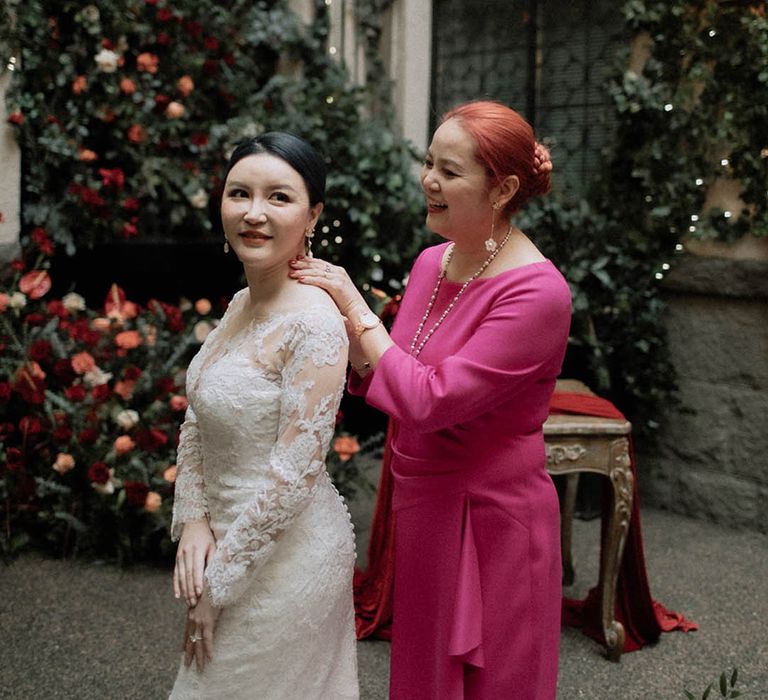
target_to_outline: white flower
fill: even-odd
[[[95,5],[89,5],[82,9],[84,10],[82,12],[86,20],[93,23],[98,22],[100,18],[100,14],[99,10]]]
[[[83,376],[86,384],[91,388],[105,384],[111,379],[113,375],[104,371],[97,367],[87,372]]]
[[[82,311],[86,309],[85,299],[77,293],[72,292],[67,294],[62,298],[62,302],[65,308],[69,311]]]
[[[117,53],[107,49],[102,49],[94,58],[100,71],[107,73],[112,73],[117,70],[119,57]]]
[[[206,207],[208,203],[208,196],[206,192],[201,188],[196,192],[188,198],[190,203],[193,207],[198,209],[202,209]]]
[[[15,292],[11,294],[8,303],[9,307],[15,310],[19,310],[26,306],[27,300],[26,295],[20,292]]]
[[[121,411],[115,418],[115,422],[119,425],[118,426],[124,430],[129,430],[139,423],[139,414],[134,410],[129,409]]]
[[[212,324],[206,321],[200,321],[195,325],[193,330],[194,336],[198,342],[203,343],[207,337],[213,329]]]

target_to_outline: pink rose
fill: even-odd
[[[58,453],[58,454],[52,468],[62,475],[71,470],[75,465],[75,461],[73,457],[66,453]]]

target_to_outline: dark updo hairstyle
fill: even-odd
[[[250,155],[267,154],[282,159],[302,176],[308,193],[310,207],[324,201],[326,177],[325,163],[322,157],[314,147],[303,139],[288,132],[274,131],[265,133],[260,136],[248,138],[238,143],[231,155],[224,174],[222,184],[224,184],[232,167],[243,158]]]
[[[550,188],[550,174],[552,166],[547,149],[536,142],[532,127],[519,113],[500,103],[492,101],[474,101],[457,106],[444,114],[441,120],[441,124],[450,119],[456,119],[464,130],[472,136],[477,145],[476,156],[498,184],[511,175],[516,175],[521,183],[518,190],[504,209],[510,214],[522,208],[530,198],[547,193]]]

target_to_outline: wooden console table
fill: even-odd
[[[633,482],[628,437],[631,431],[631,424],[623,420],[568,414],[554,414],[549,416],[543,427],[547,458],[547,469],[551,475],[564,475],[566,482],[561,517],[561,533],[564,583],[569,586],[574,577],[571,547],[572,541],[572,527],[580,472],[591,472],[605,475],[612,485],[612,506],[605,535],[601,543],[599,585],[601,597],[601,620],[609,659],[619,661],[624,647],[625,633],[623,625],[615,619],[615,604],[617,579],[630,521],[633,495]],[[592,394],[586,385],[574,380],[558,380],[556,391]]]

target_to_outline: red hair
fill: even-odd
[[[516,175],[520,183],[519,189],[507,205],[506,210],[512,212],[519,210],[530,198],[547,193],[550,188],[550,176],[551,166],[548,151],[536,142],[531,125],[519,114],[503,104],[492,101],[474,101],[459,105],[445,113],[441,120],[441,124],[453,118],[458,119],[462,127],[477,143],[477,157],[497,183],[501,183],[507,176]]]

